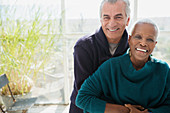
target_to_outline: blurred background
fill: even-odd
[[[101,0],[87,0],[83,1],[77,0],[0,0],[0,35],[4,35],[13,34],[19,26],[20,35],[27,36],[30,32],[34,24],[36,23],[36,26],[34,30],[38,29],[38,34],[41,38],[40,37],[41,43],[39,44],[44,44],[48,39],[52,42],[51,49],[42,51],[42,53],[48,53],[48,58],[46,55],[46,61],[43,70],[39,70],[37,73],[38,76],[35,83],[33,88],[32,95],[38,97],[36,104],[69,104],[69,100],[73,86],[74,75],[73,74],[73,49],[74,45],[78,39],[84,35],[94,33],[100,26],[99,13],[99,9]],[[170,38],[170,8],[167,0],[156,1],[154,0],[130,0],[131,4],[131,19],[130,24],[127,29],[130,32],[131,27],[136,20],[143,18],[150,18],[158,24],[160,31],[159,35],[158,42],[154,51],[153,56],[164,60],[170,64],[170,44],[169,46]],[[39,60],[36,56],[34,60]],[[41,56],[41,54],[37,54],[37,56]],[[37,64],[41,64],[40,60]],[[33,68],[34,66],[30,67]]]

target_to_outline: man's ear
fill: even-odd
[[[132,36],[130,35],[129,34],[128,43],[130,41]]]
[[[128,17],[127,21],[126,26],[128,26],[130,21],[130,17]]]

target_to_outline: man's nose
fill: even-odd
[[[113,18],[111,19],[110,20],[108,25],[111,27],[113,27],[117,25],[117,23]]]

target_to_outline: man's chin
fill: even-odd
[[[107,36],[106,36],[110,44],[111,43],[119,43],[119,42],[121,38],[121,36],[113,35],[109,36],[111,35]]]

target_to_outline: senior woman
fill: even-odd
[[[133,28],[131,36],[129,36],[129,44],[130,48],[127,53],[121,56],[110,59],[105,62],[99,67],[97,71],[84,82],[79,91],[76,100],[76,105],[82,109],[86,112],[95,113],[150,113],[148,112],[155,113],[170,113],[170,69],[167,63],[152,57],[151,54],[155,47],[157,43],[158,29],[156,25],[152,21],[148,19],[144,19],[137,22]]]

